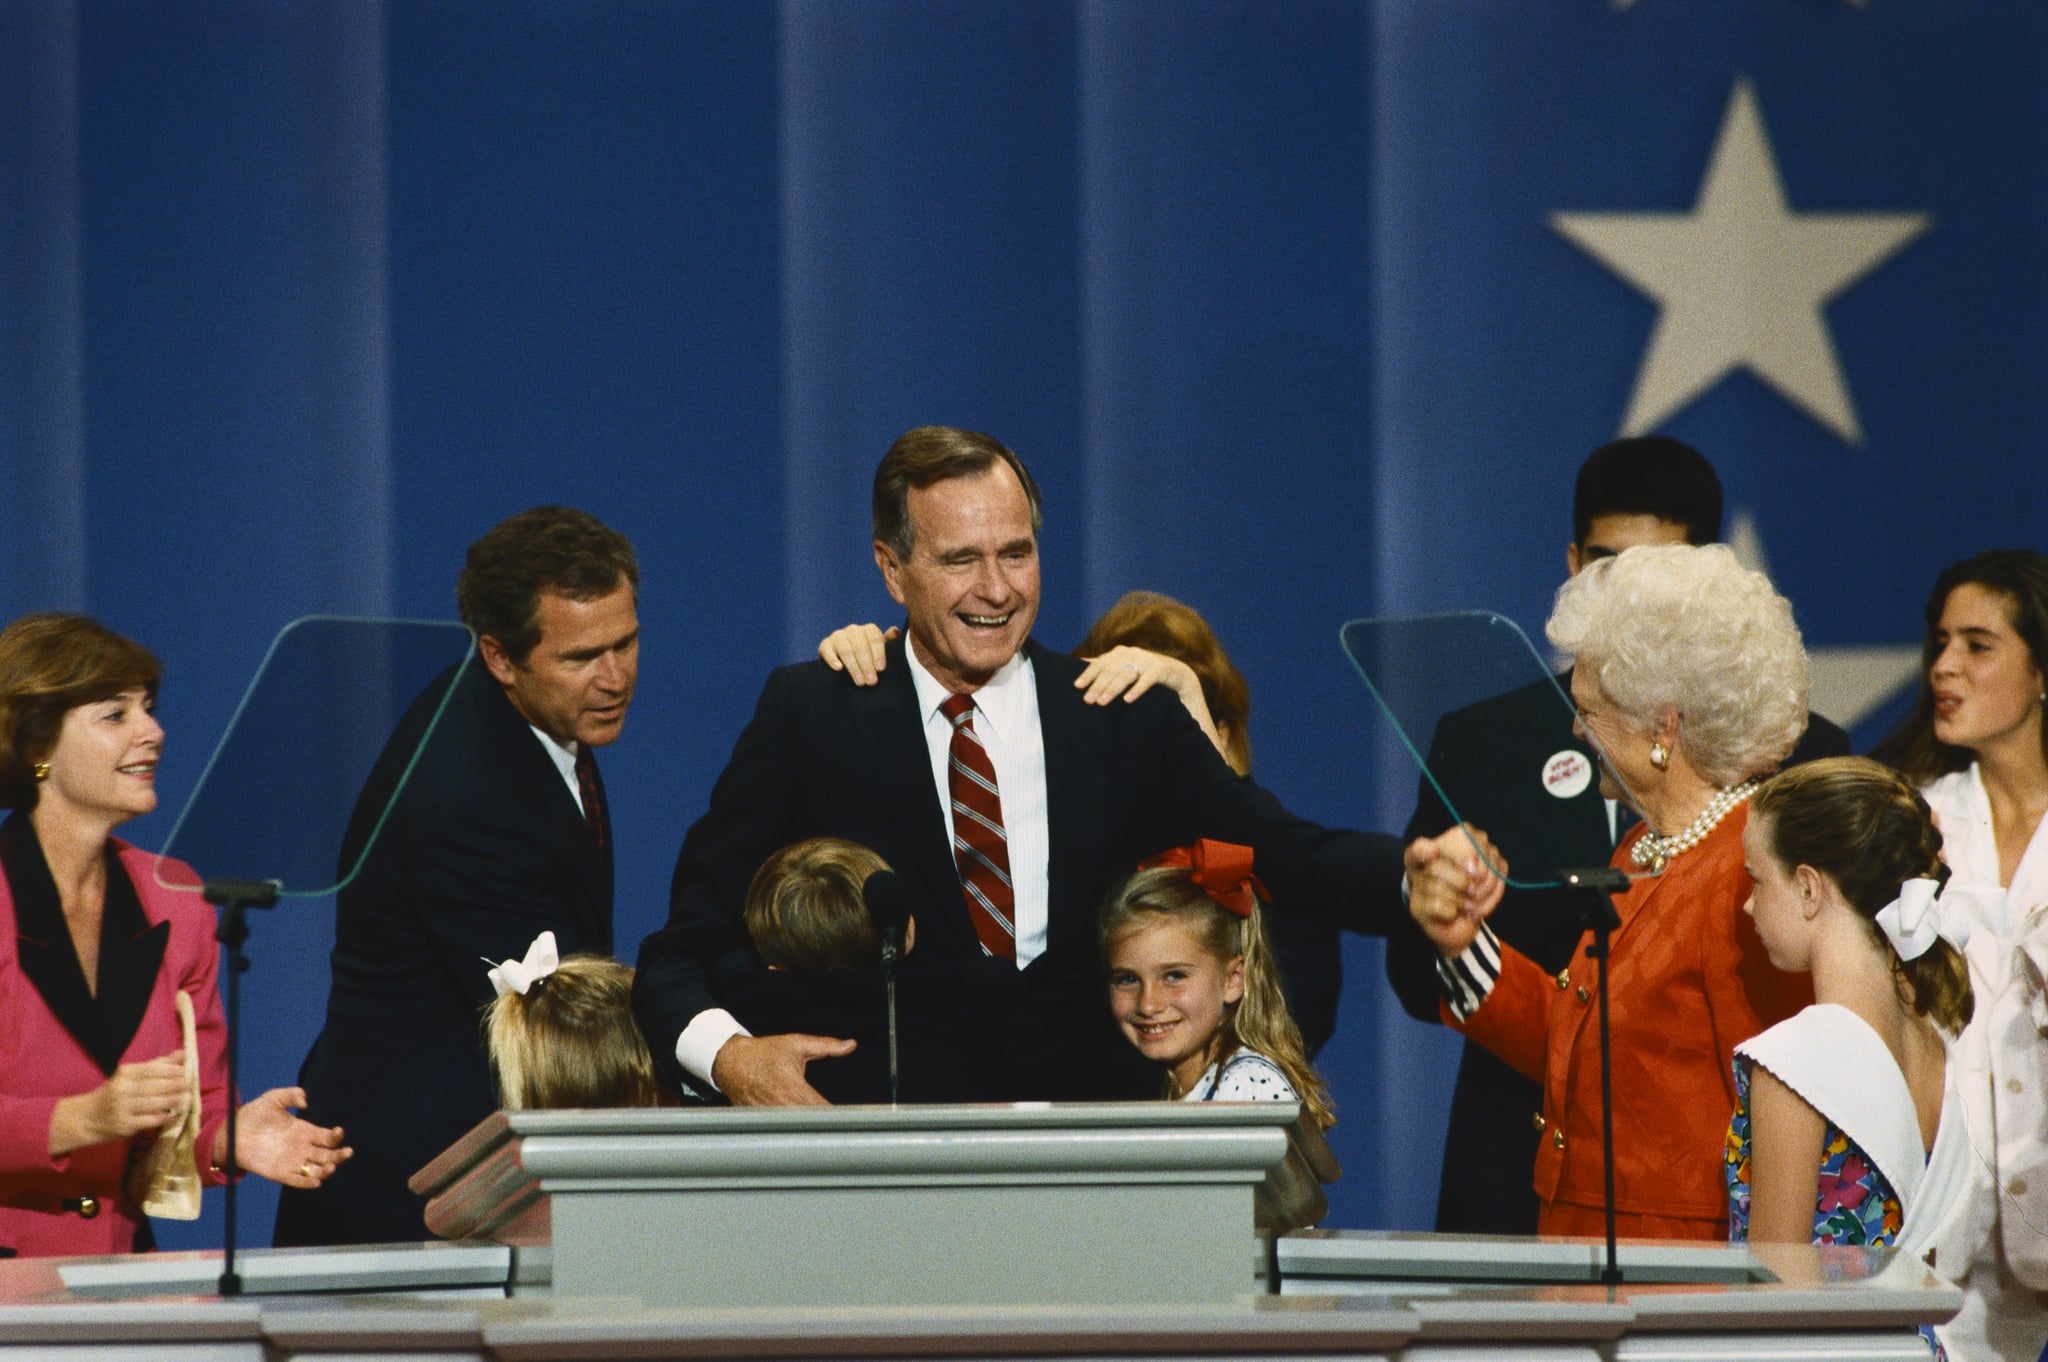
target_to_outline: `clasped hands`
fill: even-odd
[[[1442,956],[1451,959],[1463,953],[1476,937],[1481,923],[1495,910],[1504,892],[1507,862],[1483,831],[1462,824],[1435,838],[1418,838],[1404,850],[1404,867],[1408,882],[1410,915]]]

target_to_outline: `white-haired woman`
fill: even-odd
[[[1625,1237],[1725,1239],[1724,1139],[1735,1101],[1730,1064],[1736,1046],[1812,1001],[1809,981],[1774,970],[1742,906],[1752,892],[1741,845],[1747,798],[1792,750],[1807,721],[1808,669],[1790,604],[1721,545],[1636,548],[1581,572],[1560,590],[1547,633],[1573,660],[1570,688],[1580,728],[1602,755],[1602,793],[1632,803],[1643,817],[1615,851],[1614,865],[1634,873],[1661,870],[1618,898],[1610,971],[1617,1226]],[[1566,969],[1550,977],[1468,914],[1436,915],[1419,895],[1412,909],[1441,954],[1447,1020],[1544,1087],[1535,1178],[1542,1234],[1602,1234],[1603,1187],[1595,965],[1589,931]]]

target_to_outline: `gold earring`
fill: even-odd
[[[51,767],[49,761],[39,761],[33,764],[33,775],[35,780],[39,782],[47,780],[51,772]]]
[[[1651,749],[1650,756],[1651,765],[1660,771],[1668,768],[1670,751],[1660,742],[1654,742]]]

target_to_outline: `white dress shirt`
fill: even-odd
[[[539,728],[530,724],[530,728],[561,774],[579,812],[584,812],[580,782],[576,773],[576,766],[580,753],[580,747],[574,743],[564,745]]]

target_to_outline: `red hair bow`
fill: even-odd
[[[1253,850],[1248,846],[1204,838],[1188,847],[1175,848],[1141,862],[1138,869],[1169,867],[1189,869],[1194,883],[1221,907],[1241,918],[1249,918],[1255,902],[1254,891],[1261,896],[1270,897],[1264,886],[1252,872]]]

